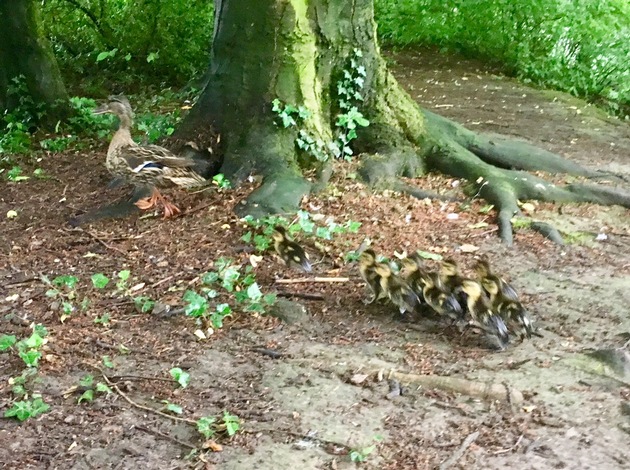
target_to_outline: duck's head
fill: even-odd
[[[122,95],[113,95],[108,97],[108,101],[93,111],[93,114],[97,115],[110,113],[117,115],[122,121],[125,117],[129,122],[133,117],[133,112],[130,104],[126,97]]]

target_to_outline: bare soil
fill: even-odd
[[[622,350],[630,336],[630,211],[616,207],[535,204],[533,216],[561,227],[569,243],[561,247],[524,228],[516,232],[514,248],[507,249],[498,242],[493,214],[478,200],[447,203],[419,200],[396,194],[372,194],[356,182],[353,165],[341,164],[326,192],[303,202],[310,213],[363,222],[360,231],[317,244],[311,237],[299,240],[317,261],[316,276],[349,276],[349,282],[280,284],[275,280],[305,277],[288,269],[268,253],[254,270],[263,291],[284,294],[279,305],[291,321],[238,312],[207,340],[198,340],[193,318],[138,312],[127,295],[92,287],[90,275],[131,270],[132,296],[143,295],[177,307],[185,290],[199,287],[199,278],[222,255],[247,264],[251,256],[240,239],[247,229],[232,212],[253,188],[195,193],[170,192],[185,214],[165,222],[154,214],[102,221],[75,230],[66,223],[71,216],[115,199],[121,192],[103,190],[109,178],[104,167],[105,145],[100,152],[50,155],[39,164],[52,179],[5,184],[0,199],[0,333],[28,337],[31,323],[43,323],[50,331],[36,382],[29,384],[52,406],[47,413],[23,423],[0,419],[0,462],[4,468],[35,469],[354,469],[348,452],[375,446],[361,467],[378,469],[435,469],[455,454],[468,436],[479,433],[449,468],[467,469],[534,468],[626,469],[630,458],[628,403],[630,380],[626,364],[605,367],[586,353],[601,349]],[[600,111],[565,95],[537,90],[496,74],[479,63],[421,50],[391,54],[392,69],[419,104],[477,130],[521,138],[591,167],[630,175],[630,125],[605,117]],[[343,255],[367,238],[385,256],[418,249],[455,257],[467,271],[478,254],[485,254],[520,293],[544,335],[498,353],[488,349],[480,338],[420,317],[403,322],[390,305],[364,305],[365,291],[354,263],[344,263]],[[493,401],[403,383],[402,395],[390,394],[390,370],[464,378],[474,382],[503,384],[523,392],[524,403]],[[163,408],[163,399],[181,405],[185,411],[178,417],[193,420],[227,411],[240,417],[242,430],[233,438],[215,437],[223,451],[188,454],[205,443],[192,425],[138,407]],[[61,322],[59,306],[47,295],[41,276],[79,276],[78,297],[90,299],[90,306]],[[20,375],[24,365],[15,352],[0,353],[0,412],[12,404],[10,378]],[[118,388],[112,393],[77,405],[81,391],[65,394],[88,373],[103,383],[105,374]],[[413,182],[421,187],[462,197],[462,182],[434,174]],[[190,385],[184,390],[168,378],[171,367],[180,367],[191,374]],[[320,295],[322,300],[286,299],[295,293]],[[114,362],[113,370],[102,365],[105,354]],[[19,212],[15,219],[4,219],[9,209]],[[282,353],[274,359],[259,348]],[[108,313],[110,324],[94,323]]]

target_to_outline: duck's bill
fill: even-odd
[[[92,114],[94,115],[98,115],[103,114],[110,112],[109,107],[107,104],[104,104],[93,110]]]

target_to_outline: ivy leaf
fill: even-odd
[[[90,277],[95,288],[99,289],[103,289],[109,282],[109,278],[108,277],[101,273],[97,273],[93,275]]]
[[[16,344],[17,340],[16,336],[12,335],[4,335],[0,337],[0,351],[5,351],[11,347]]]
[[[177,367],[178,368],[172,368],[170,371],[171,376],[177,381],[182,388],[186,388],[188,386],[190,379],[190,374]]]

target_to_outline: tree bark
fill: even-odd
[[[10,110],[19,105],[19,96],[15,96],[7,91],[15,78],[23,76],[27,87],[35,103],[43,103],[50,112],[48,117],[54,119],[63,116],[68,108],[68,96],[50,45],[39,27],[39,9],[36,0],[0,0],[0,110]]]
[[[336,119],[341,112],[338,84],[359,49],[365,73],[360,110],[370,121],[369,126],[358,130],[358,138],[353,144],[355,153],[361,153],[361,176],[371,186],[392,188],[424,196],[400,181],[400,177],[417,177],[431,169],[469,180],[476,193],[496,206],[500,237],[509,245],[512,241],[511,218],[520,211],[517,202],[520,198],[567,202],[571,201],[629,205],[627,196],[600,189],[585,191],[570,187],[557,187],[523,171],[541,170],[552,173],[567,173],[588,178],[601,177],[598,173],[522,142],[513,142],[476,134],[449,120],[420,109],[389,72],[379,50],[373,13],[373,0],[216,0],[215,5],[215,27],[208,81],[198,101],[178,130],[178,137],[195,139],[211,128],[221,136],[222,173],[237,183],[253,173],[263,175],[263,183],[238,210],[257,216],[296,210],[303,195],[321,186],[304,176],[306,171],[317,169],[323,181],[330,172],[330,161],[325,164],[300,150],[296,144],[297,128],[279,126],[271,104],[274,99],[310,110],[310,117],[299,123],[299,129],[324,142],[331,142],[336,132]]]

